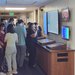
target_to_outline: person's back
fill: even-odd
[[[4,42],[6,42],[6,46],[5,55],[7,62],[8,70],[8,74],[11,75],[13,74],[11,73],[16,74],[17,74],[17,69],[16,56],[17,51],[16,48],[16,44],[18,41],[18,37],[16,33],[14,32],[13,25],[11,24],[9,24],[7,28],[7,33],[6,33]],[[13,69],[12,70],[12,68],[13,68]]]
[[[17,25],[15,29],[15,31],[18,35],[18,45],[25,45],[25,37],[24,26]]]
[[[15,42],[16,44],[17,40],[17,34],[15,33],[11,34],[13,33],[7,33],[6,36],[6,38],[5,38],[7,42],[7,47],[12,47],[16,48]]]

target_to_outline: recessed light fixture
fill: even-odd
[[[26,8],[12,8],[6,7],[5,10],[26,10]]]

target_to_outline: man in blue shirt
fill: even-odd
[[[22,20],[20,20],[22,19],[18,20],[17,26],[15,27],[15,31],[18,35],[18,39],[17,50],[17,63],[19,67],[22,67],[23,66],[24,58],[25,60],[26,48],[26,44],[25,40],[26,36],[26,29]]]

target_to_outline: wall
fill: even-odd
[[[67,44],[69,44],[71,49],[74,49],[75,50],[75,0],[58,0],[44,7],[44,10],[46,12],[47,11],[58,9],[59,11],[61,11],[61,9],[68,7],[70,8],[70,12],[71,12],[71,19],[70,22],[67,22],[67,23],[61,23],[70,26],[71,29],[71,39],[69,41],[66,41],[61,39],[61,36],[59,35],[58,37],[57,35],[49,34],[49,37],[50,39],[56,39],[57,41],[67,42]],[[74,60],[74,70],[75,70],[75,60]],[[75,75],[75,71],[74,71],[74,75]],[[74,55],[75,56],[75,55]],[[74,57],[75,58],[75,57]]]
[[[27,22],[34,22],[34,11],[29,13],[27,15]]]
[[[71,16],[71,18],[70,22],[65,23],[61,23],[69,26],[70,26],[71,30],[71,39],[68,41],[66,41],[60,38],[62,37],[59,35],[60,36],[51,34],[49,36],[50,39],[54,39],[59,42],[65,42],[66,43],[67,42],[70,46],[71,49],[75,49],[75,3],[74,5],[75,1],[75,0],[57,0],[44,7],[44,11],[46,12],[47,11],[58,9],[57,10],[61,11],[61,9],[68,7],[70,8]]]
[[[41,11],[40,7],[38,10],[38,23],[42,28],[43,26],[43,11]]]
[[[26,21],[26,13],[20,13],[18,16],[18,18],[21,18],[25,23]]]
[[[34,11],[32,12],[25,13],[21,13],[17,16],[22,19],[23,19],[26,24],[29,22],[35,22],[35,12]]]

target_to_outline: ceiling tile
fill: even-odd
[[[29,5],[35,2],[37,0],[7,0],[7,4],[24,4]]]
[[[21,4],[27,5],[29,5],[38,4],[36,5],[46,2],[51,0],[7,0],[7,4],[14,4],[23,5]]]
[[[0,4],[6,4],[6,1],[8,0],[0,0]]]

